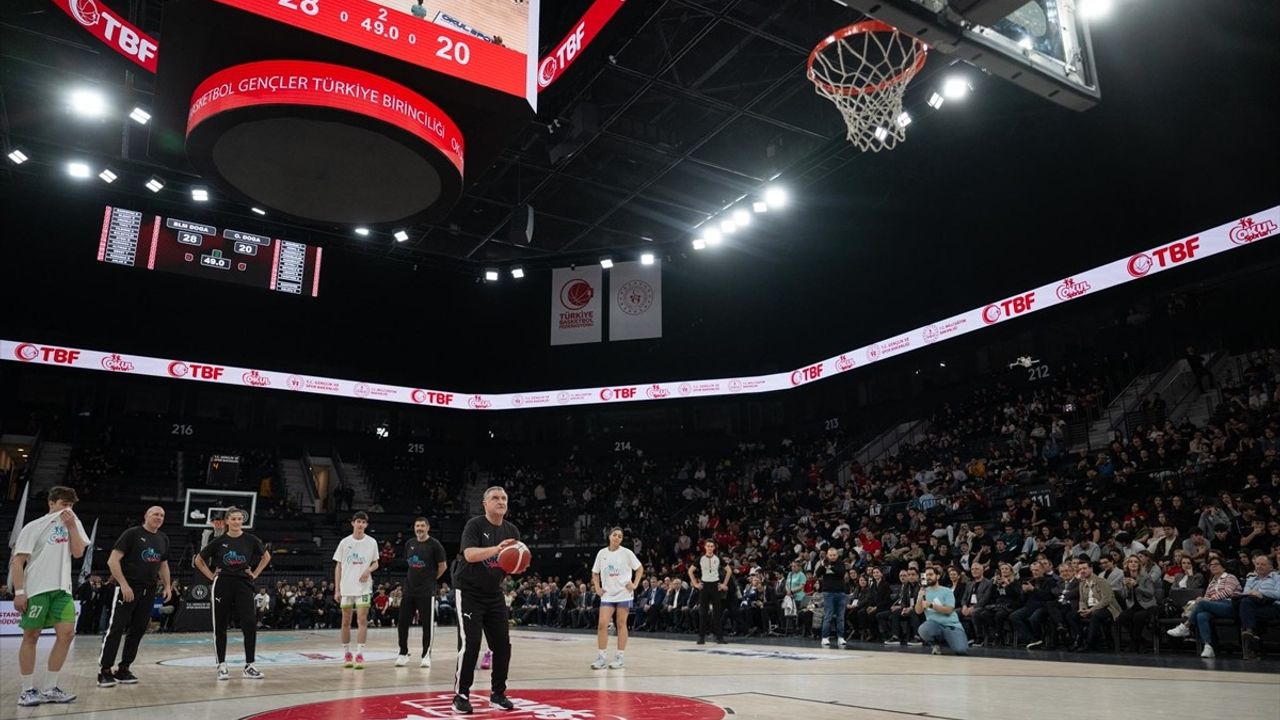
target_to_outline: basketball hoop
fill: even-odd
[[[861,149],[875,152],[892,148],[905,138],[905,130],[911,119],[903,111],[903,96],[907,85],[924,66],[928,48],[923,42],[880,21],[870,20],[850,25],[824,38],[809,55],[807,76],[814,84],[817,93],[831,101],[840,112],[846,123],[848,140]]]

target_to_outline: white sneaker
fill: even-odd
[[[63,704],[72,702],[77,698],[76,694],[69,693],[55,686],[42,691],[40,693],[45,703],[54,703]]]
[[[1185,638],[1190,636],[1190,629],[1188,625],[1184,624],[1180,624],[1167,631],[1167,635],[1176,638]]]
[[[830,647],[830,639],[826,637],[824,637],[821,641],[821,646],[824,647]]]
[[[264,679],[264,674],[256,668],[252,663],[244,667],[242,674],[242,679],[256,680],[260,680]]]
[[[23,690],[18,699],[18,705],[24,707],[36,706],[46,702],[43,695],[39,690],[32,688]]]
[[[421,659],[419,667],[428,669],[431,668],[431,661],[429,656],[424,655]]]
[[[408,665],[409,661],[409,655],[399,655],[395,662],[395,667],[404,667]]]
[[[224,663],[220,663],[217,668],[217,679],[220,681],[228,681],[230,678],[230,674],[226,664]]]
[[[1208,659],[1215,658],[1215,652],[1212,646],[1208,644],[1205,644],[1201,653],[1200,657]]]
[[[623,658],[619,656],[615,656],[614,660],[607,665],[611,669],[620,669],[624,668],[624,662]]]
[[[600,654],[591,665],[591,669],[596,670],[605,669],[607,666],[607,661],[605,655]]]
[[[838,638],[838,647],[843,648],[847,647],[847,642],[843,637],[839,637],[841,638]]]

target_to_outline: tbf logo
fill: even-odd
[[[414,389],[411,394],[412,401],[418,404],[427,404],[432,405],[447,406],[452,404],[453,394],[449,393],[419,389]]]
[[[1179,241],[1152,251],[1150,255],[1143,253],[1136,254],[1130,258],[1127,264],[1127,272],[1134,277],[1143,277],[1156,266],[1162,269],[1194,258],[1196,252],[1199,248],[1199,237],[1193,237],[1183,241]]]
[[[194,379],[209,380],[220,380],[224,372],[224,367],[199,364],[190,364],[180,361],[174,361],[169,364],[168,372],[171,376],[180,378],[189,376]]]
[[[582,48],[585,34],[585,21],[579,23],[550,56],[544,59],[539,66],[538,78],[539,86],[544,88],[551,84],[562,69],[573,61]]]
[[[985,324],[992,324],[998,321],[1003,317],[1012,317],[1027,312],[1033,306],[1035,299],[1035,291],[1007,299],[999,303],[987,305],[982,312],[982,319]]]
[[[40,360],[47,363],[62,364],[73,364],[80,356],[80,351],[60,348],[38,346],[28,343],[22,343],[15,348],[15,356],[20,360],[26,362]]]
[[[821,377],[823,370],[823,363],[818,363],[793,371],[790,377],[790,381],[793,386],[798,385],[815,380]]]
[[[103,33],[105,40],[116,45],[123,54],[135,58],[139,64],[146,65],[156,57],[157,45],[149,39],[145,39],[115,16],[109,9],[100,8],[95,0],[68,0],[68,6],[71,14],[79,23],[88,28],[96,27],[100,22],[104,24]]]
[[[634,399],[637,391],[635,387],[625,387],[621,388],[606,388],[601,390],[599,394],[600,400],[608,401],[616,399],[619,400],[627,400]]]

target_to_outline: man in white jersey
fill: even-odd
[[[32,706],[47,703],[69,703],[76,699],[76,695],[58,688],[58,676],[74,636],[75,614],[71,581],[72,558],[81,558],[88,544],[87,534],[72,508],[78,499],[76,492],[70,487],[54,486],[48,492],[48,514],[24,525],[14,545],[10,568],[10,576],[14,594],[14,608],[20,615],[19,626],[23,632],[18,661],[21,684],[18,706]],[[46,688],[42,691],[35,688],[34,673],[38,639],[43,629],[51,627],[55,630],[56,638],[48,657]]]
[[[363,654],[367,637],[367,619],[372,590],[372,574],[378,567],[379,549],[376,541],[364,533],[369,519],[365,512],[360,511],[353,514],[351,522],[353,533],[342,540],[335,551],[333,558],[335,562],[335,596],[340,605],[342,615],[341,634],[344,656],[344,667],[360,670],[365,666]],[[354,658],[350,648],[351,622],[353,610],[358,622],[357,648]]]
[[[611,621],[615,621],[618,640],[615,658],[607,667],[614,669],[624,668],[624,653],[628,639],[627,621],[635,590],[644,573],[642,564],[631,550],[622,546],[623,532],[621,528],[615,527],[610,530],[608,547],[600,550],[596,556],[592,571],[593,588],[600,598],[600,605],[597,634],[598,638],[598,655],[591,667],[598,670],[606,667],[606,657],[608,642],[608,627]]]

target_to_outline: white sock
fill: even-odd
[[[365,645],[363,644],[358,644],[357,647],[357,654],[359,654],[363,655],[365,649]]]
[[[58,686],[58,680],[59,672],[55,671],[46,671],[46,689],[54,688]]]
[[[34,674],[25,674],[21,676],[21,684],[22,690],[30,690],[35,688],[34,678]]]
[[[622,659],[624,655],[624,651],[620,650],[617,650],[615,654],[615,658],[618,659]]]
[[[350,644],[348,643],[344,643],[343,645],[343,649],[344,653],[348,653],[351,651],[350,648]]]

